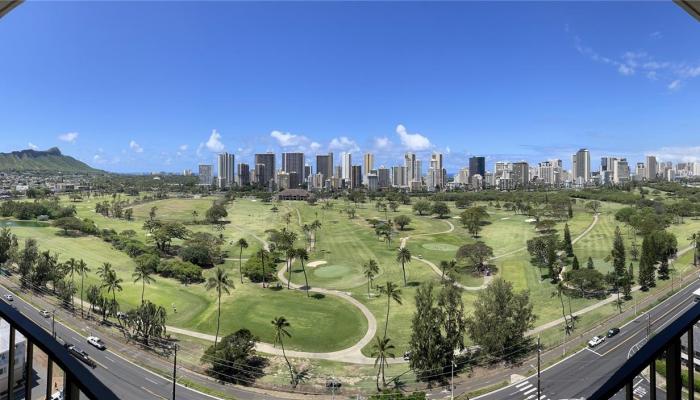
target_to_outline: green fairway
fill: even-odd
[[[456,251],[459,247],[451,244],[445,243],[425,243],[421,245],[424,249],[446,252],[456,252]]]

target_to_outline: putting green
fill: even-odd
[[[423,243],[422,247],[430,250],[439,251],[444,251],[446,252],[455,251],[459,248],[458,247],[454,245],[445,243]]]
[[[333,265],[326,265],[317,267],[315,268],[313,274],[320,278],[339,278],[345,276],[347,276],[354,271],[348,266],[340,264],[335,264]]]

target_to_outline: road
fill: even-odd
[[[117,354],[134,354],[139,352],[135,348],[118,342],[106,337],[102,337],[107,346],[107,350],[101,351],[89,345],[85,337],[90,335],[89,321],[83,321],[86,335],[79,334],[56,321],[55,326],[56,336],[59,341],[74,344],[87,352],[97,363],[97,367],[92,370],[93,374],[106,385],[121,399],[155,400],[172,399],[172,381],[149,371],[125,359]],[[44,318],[37,309],[14,294],[14,299],[12,303],[16,309],[35,323],[51,332],[52,326],[52,317]],[[217,398],[178,385],[176,389],[176,398],[183,400],[209,400]],[[262,394],[240,389],[227,384],[225,391],[242,400],[261,398]],[[43,393],[45,386],[45,371],[38,371],[40,381],[34,384],[40,386],[39,393]],[[0,286],[0,296],[13,293],[3,286]],[[36,386],[32,393],[37,393]],[[220,391],[224,391],[223,385]]]
[[[587,347],[542,371],[540,383],[542,400],[582,399],[592,394],[595,389],[599,387],[637,350],[645,343],[648,331],[657,332],[690,308],[693,304],[692,292],[700,287],[700,283],[695,281],[646,313],[640,315],[622,327],[620,333],[592,349]],[[537,396],[537,376],[533,375],[525,379],[498,390],[479,397],[480,400],[499,400],[503,399],[524,400],[534,400]],[[642,376],[635,379],[635,398],[642,398],[649,393],[649,384]],[[433,392],[429,398],[436,399],[450,397],[444,392]],[[664,393],[657,388],[657,399],[665,399]],[[463,393],[456,386],[455,395]],[[621,392],[615,398],[624,399]]]

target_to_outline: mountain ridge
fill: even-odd
[[[7,153],[0,153],[0,171],[7,172],[21,172],[48,171],[78,173],[104,173],[104,171],[94,168],[83,162],[62,153],[58,147],[53,147],[44,151],[40,150],[28,149],[14,151]]]

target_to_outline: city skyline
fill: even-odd
[[[0,27],[3,37],[20,39],[0,42],[0,52],[14,61],[5,67],[15,79],[3,83],[0,99],[0,151],[60,146],[63,150],[101,169],[118,172],[179,171],[204,163],[215,164],[218,152],[226,151],[253,167],[253,153],[305,152],[307,162],[317,154],[350,152],[357,161],[365,151],[376,153],[375,165],[390,165],[406,152],[414,152],[425,164],[434,150],[445,154],[445,167],[455,174],[471,156],[485,156],[488,164],[501,160],[537,162],[550,158],[568,159],[578,148],[586,147],[595,155],[614,155],[640,161],[649,153],[669,161],[697,161],[700,145],[687,140],[697,136],[700,119],[692,106],[700,102],[697,89],[700,63],[690,52],[697,27],[679,9],[656,3],[644,3],[632,8],[619,3],[525,4],[448,3],[433,7],[417,4],[306,4],[295,7],[260,4],[211,3],[196,9],[201,24],[186,27],[168,23],[195,10],[184,2],[167,7],[156,3],[135,3],[138,12],[127,12],[110,3],[29,3],[13,12]],[[103,30],[104,23],[117,16],[134,28]],[[395,35],[385,27],[407,21],[417,28]],[[52,47],[56,40],[64,44],[63,51],[76,57],[60,60]],[[273,30],[246,22],[265,14]],[[150,37],[142,46],[127,45],[120,40]],[[204,49],[187,37],[197,37],[214,44]],[[503,30],[501,38],[487,35],[494,25]],[[306,30],[318,19],[335,23]],[[621,27],[618,20],[628,18],[631,11],[634,22]],[[299,24],[289,24],[290,12],[296,12]],[[27,54],[45,54],[38,63]],[[27,21],[51,21],[37,27]],[[31,118],[41,108],[44,118]],[[89,64],[78,56],[91,54]],[[167,23],[167,33],[156,36]]]

